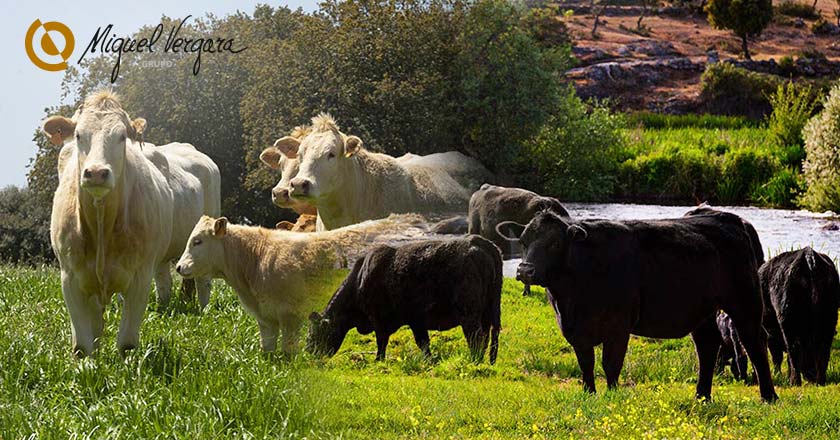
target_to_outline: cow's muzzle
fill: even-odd
[[[290,196],[298,198],[303,197],[308,197],[311,195],[312,183],[310,180],[303,178],[294,178],[290,183],[292,188],[289,194]]]
[[[99,197],[103,196],[113,188],[113,182],[111,170],[106,166],[100,166],[94,165],[86,168],[82,171],[81,187],[95,197]]]
[[[518,266],[516,274],[516,279],[526,284],[533,284],[535,272],[534,264],[523,262]]]
[[[275,187],[271,192],[272,199],[272,203],[283,208],[291,202],[291,198],[289,189],[285,188],[279,188]]]

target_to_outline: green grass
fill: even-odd
[[[113,306],[108,311],[108,331],[98,358],[78,361],[69,354],[69,328],[55,269],[0,268],[0,438],[20,438],[33,433],[46,438],[71,436],[152,438],[157,437],[212,438],[222,437],[407,438],[838,438],[840,429],[840,341],[835,341],[826,387],[789,387],[783,375],[775,375],[780,402],[772,406],[760,402],[757,388],[734,382],[728,374],[715,377],[712,402],[702,403],[693,398],[696,362],[691,341],[632,338],[618,390],[606,392],[602,369],[596,367],[598,395],[582,393],[575,357],[556,325],[552,311],[539,287],[531,297],[521,298],[521,284],[507,279],[504,285],[499,357],[497,365],[472,364],[460,329],[432,333],[433,359],[422,358],[407,328],[392,336],[385,362],[375,362],[374,336],[351,332],[336,357],[318,360],[305,354],[291,361],[279,361],[260,355],[256,323],[242,311],[230,289],[217,282],[208,312],[201,316],[187,312],[148,312],[142,334],[142,347],[123,362],[115,353],[114,338],[117,315]]]

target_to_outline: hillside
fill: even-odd
[[[739,39],[731,31],[712,29],[704,14],[670,6],[655,7],[642,21],[645,31],[635,32],[642,7],[635,5],[609,5],[601,17],[596,38],[591,33],[594,21],[587,2],[557,4],[562,14],[558,18],[566,27],[574,42],[574,53],[581,63],[566,74],[583,96],[615,99],[619,108],[630,110],[648,110],[680,113],[697,111],[701,75],[708,61],[729,60],[743,63]],[[777,14],[762,35],[750,40],[750,49],[754,62],[743,64],[752,70],[776,73],[783,57],[791,57],[796,63],[795,77],[837,77],[840,73],[840,29],[832,26],[826,34],[815,34],[811,28],[816,19],[803,19]],[[818,0],[816,8],[827,23],[837,23],[833,13],[838,7],[834,0]]]

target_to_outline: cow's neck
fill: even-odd
[[[115,234],[120,234],[126,226],[126,221],[130,216],[131,205],[127,199],[134,181],[131,168],[127,165],[130,161],[126,160],[126,166],[112,189],[102,198],[96,199],[79,186],[78,191],[78,213],[81,227],[89,245],[88,249],[93,251],[96,257],[95,262],[95,272],[98,280],[103,289],[107,289],[108,283],[108,274],[106,270],[106,262],[109,246]]]
[[[261,269],[266,247],[263,245],[267,239],[258,228],[228,224],[226,233],[221,239],[224,249],[223,268],[214,268],[216,273],[220,275],[238,291],[252,292],[255,287],[253,283],[260,278],[256,275]]]
[[[370,215],[378,215],[382,206],[381,199],[387,189],[380,181],[380,174],[370,173],[368,164],[370,157],[366,151],[360,151],[352,157],[342,161],[342,169],[339,173],[345,178],[335,194],[327,198],[326,203],[318,205],[318,212],[326,229],[333,229],[371,219]]]

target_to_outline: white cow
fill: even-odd
[[[170,262],[180,255],[194,223],[203,214],[217,215],[220,209],[220,176],[218,168],[210,159],[188,144],[170,144],[158,147],[141,141],[146,121],[139,118],[132,121],[120,105],[117,96],[106,90],[88,97],[72,119],[55,115],[44,121],[43,129],[57,146],[64,143],[59,159],[59,184],[54,196],[51,223],[51,242],[61,268],[62,291],[72,324],[72,343],[74,352],[81,356],[91,355],[98,346],[104,327],[103,313],[113,294],[121,292],[124,305],[116,343],[121,354],[139,344],[139,331],[147,303],[151,281],[154,276],[160,301],[166,304],[171,294]],[[202,304],[209,298],[209,278],[196,282]]]
[[[412,212],[423,213],[466,212],[470,194],[484,182],[492,179],[492,175],[477,161],[457,152],[442,153],[426,156],[406,155],[398,159],[388,155],[370,152],[364,149],[360,138],[343,134],[330,115],[321,114],[313,118],[311,129],[302,139],[289,135],[275,142],[274,148],[288,158],[299,160],[299,169],[295,177],[289,181],[291,198],[316,206],[322,225],[328,230],[370,219],[383,218],[390,214]]]
[[[339,267],[346,267],[372,247],[380,244],[424,239],[428,233],[425,220],[418,215],[404,214],[366,222],[330,231],[302,233],[248,226],[229,224],[226,218],[202,217],[195,227],[175,269],[184,277],[205,277],[222,278],[235,289],[242,305],[248,313],[255,317],[259,325],[262,350],[275,351],[278,334],[282,332],[282,349],[286,354],[296,351],[300,326],[310,312],[323,308],[333,291],[328,289],[329,272]]]

